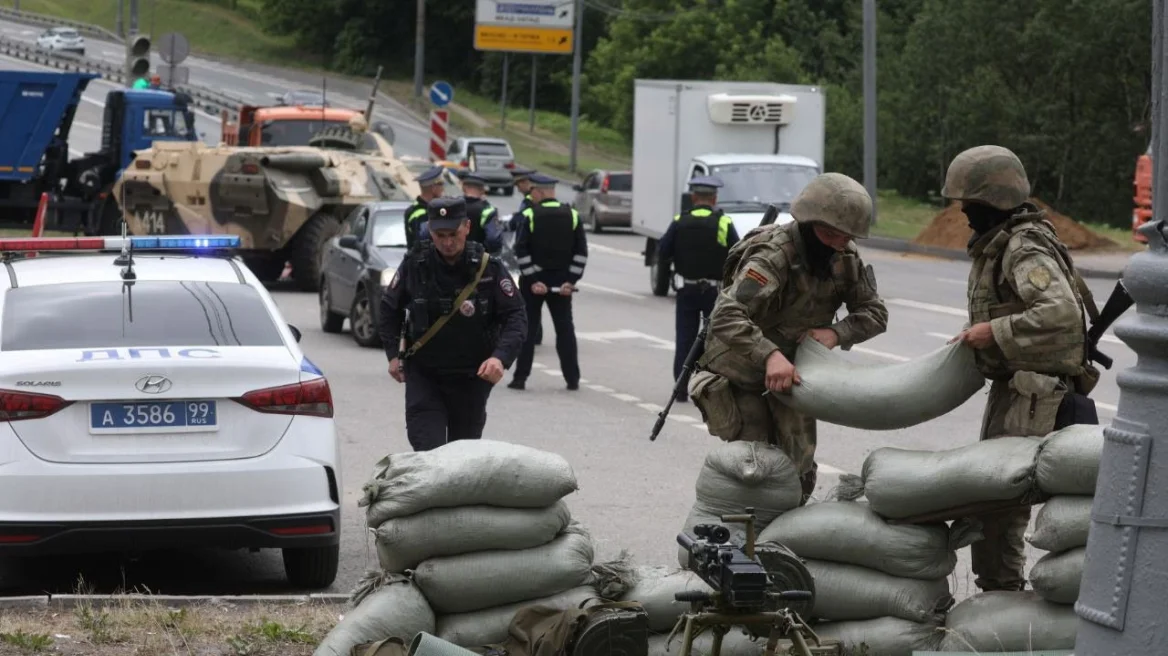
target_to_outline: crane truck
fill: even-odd
[[[105,97],[100,149],[69,160],[69,137],[85,89],[99,75],[89,73],[0,70],[0,206],[7,216],[2,227],[28,228],[33,224],[42,194],[50,195],[44,228],[88,234],[116,234],[120,229],[121,211],[109,192],[119,173],[131,163],[137,150],[149,148],[154,141],[196,141],[198,137],[188,96],[164,90],[113,89]]]
[[[780,206],[779,224],[790,223],[789,205],[806,184],[822,172],[825,143],[825,96],[819,87],[762,82],[639,80],[635,82],[632,221],[633,231],[646,237],[644,261],[649,268],[650,286],[656,296],[666,296],[675,281],[670,262],[657,262],[657,243],[675,216],[691,206],[686,184],[691,177],[713,175],[723,180],[717,204],[733,221],[739,236],[758,226],[769,204]]]

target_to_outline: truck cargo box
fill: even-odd
[[[46,152],[50,147],[67,149],[68,136],[76,109],[89,82],[100,75],[85,73],[35,72],[7,70],[0,72],[0,180],[21,182],[33,179]]]

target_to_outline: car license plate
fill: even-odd
[[[171,433],[218,431],[216,401],[206,400],[173,400],[156,402],[90,403],[91,433],[133,433],[138,432]]]

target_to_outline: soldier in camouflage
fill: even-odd
[[[968,281],[969,324],[951,343],[960,340],[974,349],[978,369],[991,383],[980,435],[982,440],[1005,436],[1045,436],[1067,421],[1064,401],[1070,392],[1087,395],[1098,381],[1098,372],[1087,360],[1084,310],[1092,301],[1066,249],[1042,210],[1028,202],[1030,187],[1025,169],[1016,155],[1008,149],[989,145],[972,148],[957,155],[948,168],[942,195],[951,201],[960,201],[973,233],[967,248],[973,262]],[[972,569],[981,590],[1022,590],[1025,584],[1023,536],[1030,518],[1029,505],[982,516],[985,539],[972,545]]]
[[[793,363],[799,342],[809,337],[831,348],[861,343],[886,331],[888,313],[877,293],[872,268],[864,266],[853,240],[867,237],[872,209],[871,198],[861,184],[843,174],[825,173],[812,180],[795,199],[790,210],[796,222],[754,230],[731,249],[723,272],[722,288],[711,316],[705,350],[689,386],[690,396],[701,412],[710,433],[727,441],[747,440],[774,443],[790,457],[800,472],[804,504],[814,490],[816,479],[816,421],[795,411],[767,392],[786,393],[801,381]],[[848,317],[835,321],[840,305],[847,305]]]

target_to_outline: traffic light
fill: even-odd
[[[126,41],[126,62],[125,85],[130,86],[138,79],[146,78],[149,73],[151,64],[150,57],[151,39],[144,35],[133,35]]]

